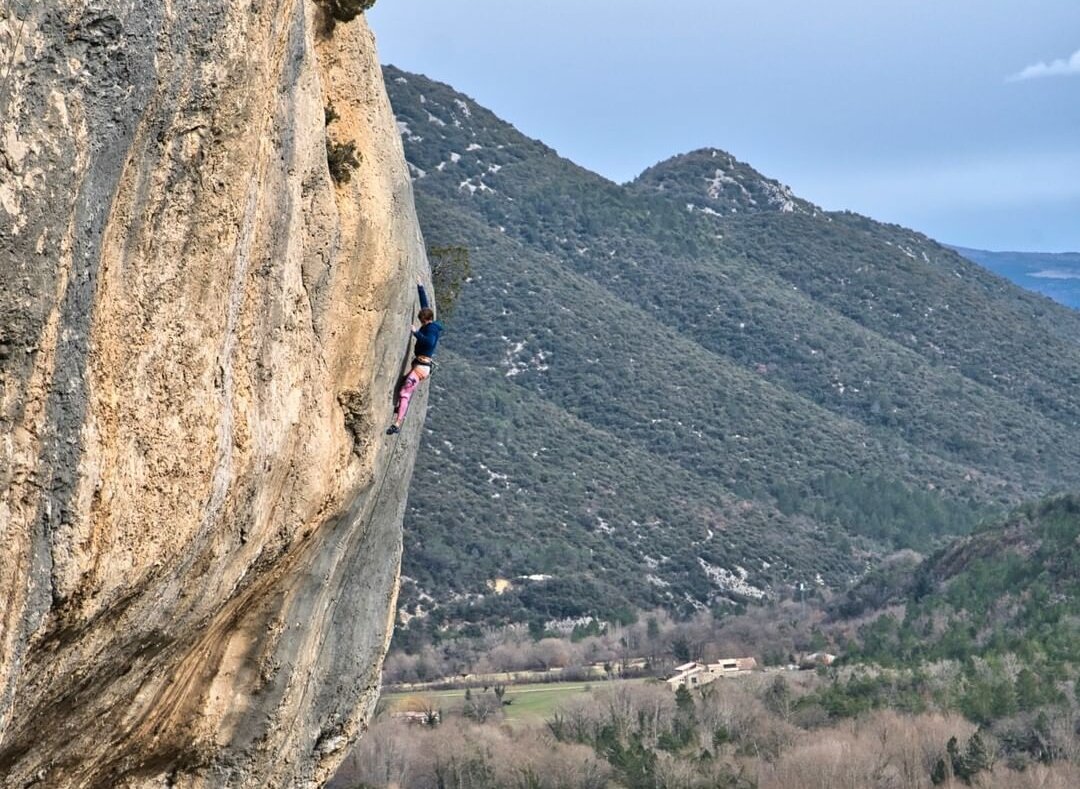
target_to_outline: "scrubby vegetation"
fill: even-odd
[[[980,723],[1060,705],[1068,698],[1068,686],[1080,679],[1080,496],[1066,496],[1025,506],[1001,525],[986,528],[939,551],[924,562],[892,575],[886,583],[871,581],[869,594],[861,583],[834,608],[840,616],[873,613],[870,621],[860,626],[851,647],[851,659],[892,668],[916,667],[942,660],[955,661],[960,668],[949,696],[953,705],[971,719]]]
[[[526,622],[541,630],[553,620],[592,615],[612,622],[661,605],[684,616],[704,606],[721,615],[765,595],[794,598],[820,586],[841,590],[878,558],[901,548],[927,553],[1025,498],[1080,482],[1080,316],[1011,286],[916,233],[848,214],[828,214],[796,199],[721,152],[702,151],[660,164],[633,184],[618,186],[572,164],[444,85],[388,68],[386,80],[403,135],[425,238],[434,246],[467,245],[473,278],[456,309],[454,336],[445,342],[416,480],[428,494],[409,503],[403,607],[425,615],[408,625],[432,633],[464,623]]]
[[[327,160],[330,173],[336,183],[341,184],[350,182],[352,171],[361,164],[356,149],[355,141],[337,142],[327,139]]]
[[[816,594],[803,601],[748,606],[745,613],[717,618],[705,612],[683,620],[658,610],[621,625],[582,622],[565,635],[517,627],[462,633],[409,654],[397,651],[387,659],[386,680],[412,682],[479,672],[558,671],[557,678],[585,677],[589,667],[604,666],[598,682],[547,716],[542,729],[517,716],[503,729],[505,699],[485,687],[497,683],[485,674],[462,707],[444,709],[448,721],[460,714],[479,726],[452,726],[453,733],[404,727],[389,719],[376,723],[374,741],[360,744],[350,776],[368,786],[386,786],[371,770],[391,750],[396,761],[391,773],[406,786],[812,787],[1071,787],[1080,777],[1080,554],[1080,497],[1064,496],[1024,506],[1002,521],[982,528],[923,559],[908,550],[892,556],[845,595]],[[724,678],[700,689],[675,691],[654,680],[627,682],[615,678],[642,673],[666,676],[674,664],[693,659],[707,662],[743,655],[755,655],[764,671]],[[791,670],[808,652],[839,652],[838,662],[803,671]]]
[[[718,619],[707,612],[679,620],[662,610],[639,614],[631,624],[582,622],[562,633],[518,626],[502,628],[467,628],[452,635],[444,632],[436,643],[417,642],[415,630],[400,630],[384,667],[384,685],[458,679],[467,674],[560,670],[560,679],[587,679],[589,666],[604,666],[608,676],[663,675],[675,665],[691,660],[714,661],[735,656],[752,655],[768,666],[781,666],[796,662],[798,655],[824,648],[828,645],[821,628],[826,616],[819,603],[787,601],[776,605],[750,607],[745,614]],[[629,666],[635,660],[645,660],[640,671]]]
[[[439,314],[441,319],[447,319],[451,317],[460,296],[461,291],[470,278],[471,268],[469,250],[461,245],[434,246],[428,249],[428,257],[431,268],[434,288],[438,298]]]
[[[324,109],[324,124],[327,129],[326,140],[327,161],[330,174],[337,184],[348,183],[351,178],[351,172],[361,164],[355,141],[342,142],[333,140],[330,135],[329,128],[340,116],[331,102]]]
[[[498,714],[487,716],[483,725],[448,716],[440,725],[406,725],[384,713],[350,758],[332,786],[343,787],[597,787],[774,789],[797,787],[893,787],[909,789],[976,784],[985,787],[1069,787],[1080,777],[1080,739],[1071,728],[1077,717],[1076,705],[1040,722],[1013,722],[1002,728],[981,727],[954,714],[930,710],[912,713],[878,710],[838,720],[821,715],[818,699],[831,680],[811,672],[751,676],[721,680],[698,691],[673,692],[665,685],[614,684],[583,692],[542,722],[503,725]],[[1033,755],[1030,742],[1045,746]]]
[[[1076,661],[1080,650],[1080,497],[1071,494],[1025,505],[1002,522],[988,525],[966,538],[954,541],[921,563],[892,564],[853,587],[833,606],[836,616],[849,618],[893,602],[904,604],[903,615],[880,617],[861,629],[862,657],[893,666],[916,660],[943,658],[965,659],[975,655],[997,655],[1023,651],[1028,659],[1040,656],[1055,662]]]
[[[447,789],[511,789],[515,787],[535,789],[557,788],[608,789],[611,769],[585,745],[554,743],[531,730],[515,730],[466,722],[423,728],[383,718],[376,722],[365,737],[362,746],[349,760],[330,785],[332,789],[374,789],[384,787]]]
[[[349,22],[375,5],[376,0],[319,0],[320,4],[324,6],[334,21],[341,22]]]

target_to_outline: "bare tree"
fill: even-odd
[[[471,695],[466,701],[463,710],[464,716],[480,724],[484,723],[500,714],[502,706],[501,700],[491,693],[485,692]]]

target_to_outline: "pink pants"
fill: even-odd
[[[415,369],[408,374],[399,391],[398,396],[398,403],[397,410],[395,414],[395,422],[400,423],[404,420],[409,407],[410,399],[416,388],[422,380],[417,374]]]

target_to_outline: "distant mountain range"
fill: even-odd
[[[412,172],[418,213],[428,245],[465,245],[471,252],[473,276],[447,326],[407,516],[401,609],[413,632],[484,622],[571,623],[592,616],[615,620],[643,607],[725,608],[823,586],[842,587],[898,546],[925,549],[1028,497],[1080,484],[1080,314],[1022,289],[918,233],[849,213],[827,213],[719,149],[704,149],[663,161],[629,184],[618,185],[565,159],[444,84],[388,67],[386,81]]]
[[[1063,304],[1080,310],[1080,253],[1051,253],[995,252],[958,247],[951,247],[961,255],[1007,278],[1023,287],[1043,294]]]

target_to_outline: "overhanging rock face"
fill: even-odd
[[[401,546],[400,522],[425,403],[417,402],[400,437],[384,437],[416,307],[414,279],[427,269],[405,164],[370,33],[361,18],[327,32],[317,4],[295,0],[66,0],[10,3],[0,16],[0,784],[6,787],[317,786],[331,774],[375,706],[381,663],[392,628]],[[356,145],[358,163],[347,183],[335,184],[327,167],[327,138]]]

